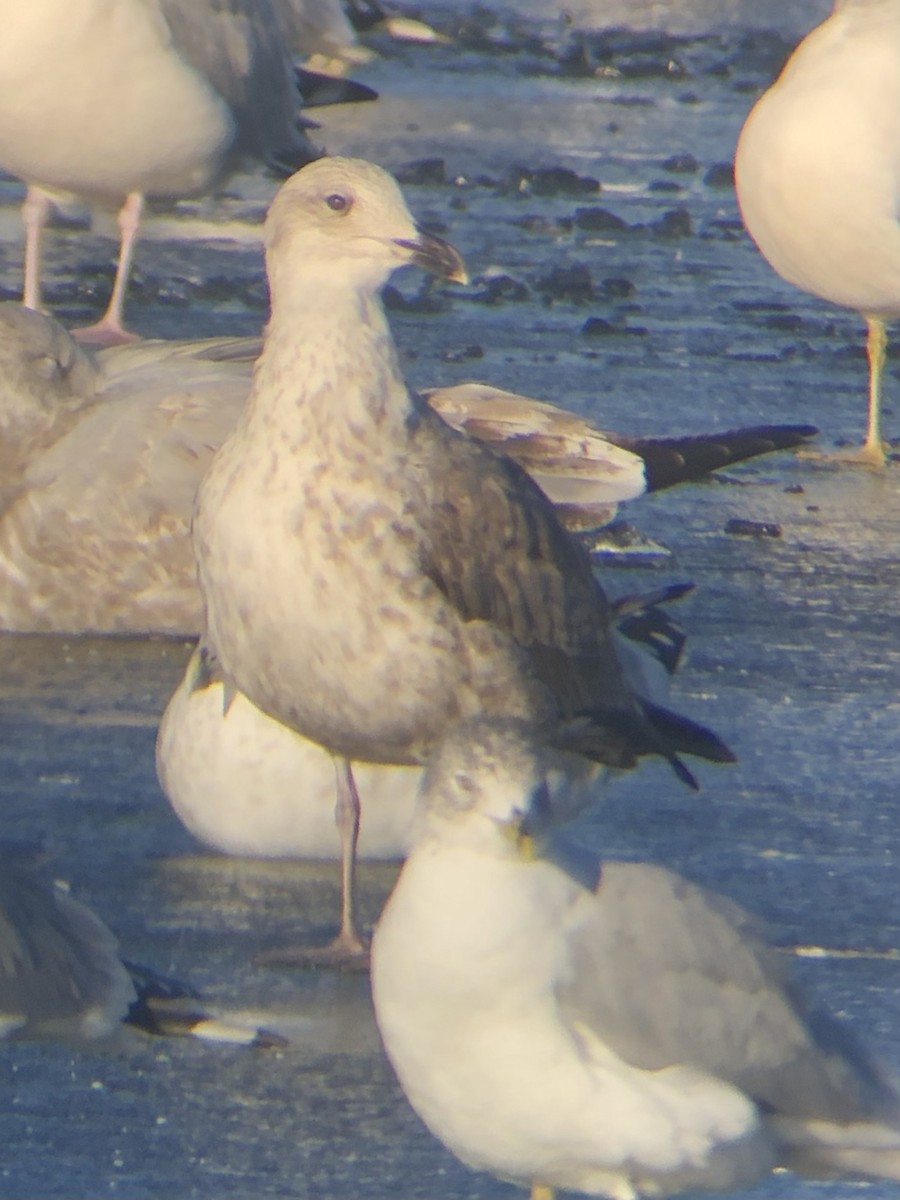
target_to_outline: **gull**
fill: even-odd
[[[900,89],[900,0],[836,0],[832,14],[800,43],[775,83],[754,106],[739,137],[735,162],[736,189],[744,224],[766,260],[789,282],[832,303],[857,310],[865,318],[870,375],[868,423],[865,441],[855,457],[869,465],[884,466],[885,452],[880,425],[882,380],[887,346],[886,323],[900,316]]]
[[[764,941],[751,914],[659,865],[602,860],[551,828],[555,816],[547,777],[559,766],[513,721],[461,724],[444,739],[427,768],[411,851],[375,930],[371,958],[372,1000],[385,1049],[410,1103],[434,1135],[468,1165],[531,1188],[532,1200],[550,1200],[556,1188],[624,1200],[703,1188],[717,1190],[744,1187],[778,1166],[817,1176],[900,1179],[900,1098],[844,1023],[807,1004],[789,976],[786,958]]]
[[[124,1020],[137,996],[131,977],[120,959],[117,940],[96,914],[58,887],[45,881],[25,855],[4,844],[0,849],[0,1036],[61,1036],[93,1038],[108,1034]]]
[[[180,342],[140,341],[93,351],[79,346],[55,319],[6,301],[0,309],[0,628],[19,632],[164,634],[195,637],[201,630],[202,610],[190,537],[191,514],[198,484],[212,457],[235,424],[245,403],[260,339],[222,338]],[[429,402],[449,421],[517,457],[559,507],[570,528],[591,529],[613,518],[617,504],[643,492],[696,476],[740,458],[800,443],[812,430],[803,426],[765,426],[687,438],[633,439],[602,433],[585,419],[565,410],[480,383],[429,390]]]
[[[53,203],[73,194],[94,204],[119,206],[120,255],[110,303],[99,323],[79,332],[84,339],[107,343],[130,337],[122,323],[122,311],[145,197],[176,197],[203,192],[247,157],[287,174],[317,154],[297,125],[298,97],[284,31],[271,0],[232,0],[227,6],[212,0],[29,0],[0,0],[3,33],[0,55],[0,166],[28,184],[23,213],[26,235],[24,304],[40,309],[41,237]]]
[[[152,1035],[185,1036],[257,1047],[283,1044],[284,1039],[264,1029],[205,1011],[192,990],[151,970],[122,960],[116,936],[92,910],[74,899],[63,885],[47,880],[38,868],[39,852],[5,840],[0,843],[0,1038],[59,1038],[92,1040],[112,1034],[123,1022]]]
[[[247,405],[201,482],[192,526],[206,621],[204,637],[231,684],[267,714],[324,746],[335,759],[342,847],[343,913],[334,954],[365,954],[354,916],[353,878],[359,807],[351,761],[420,765],[446,727],[465,717],[501,714],[545,726],[573,752],[610,766],[628,768],[649,753],[663,756],[685,782],[696,785],[680,753],[728,763],[734,756],[710,730],[638,697],[625,678],[611,635],[612,610],[582,545],[562,527],[547,497],[512,460],[453,430],[405,384],[379,291],[396,268],[413,263],[457,281],[466,278],[460,257],[450,245],[416,227],[394,179],[372,163],[335,157],[309,164],[281,186],[263,227],[272,310]]]
[[[334,859],[340,856],[340,841],[334,817],[334,773],[331,757],[322,747],[260,711],[243,693],[230,694],[214,656],[202,645],[195,650],[161,720],[156,745],[157,774],[163,792],[183,825],[200,841],[225,854],[277,858]],[[669,680],[679,665],[685,640],[684,631],[662,606],[691,590],[687,585],[674,585],[659,592],[616,600],[613,632],[630,681],[639,693],[657,704],[667,702]],[[395,860],[404,857],[422,774],[422,767],[362,764],[354,769],[361,802],[357,855],[360,860]],[[583,794],[596,783],[598,770],[584,761],[579,781]]]

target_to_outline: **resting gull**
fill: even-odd
[[[699,1188],[722,1190],[746,1186],[778,1165],[816,1176],[900,1178],[900,1099],[842,1022],[807,1006],[789,977],[786,960],[763,941],[751,916],[729,901],[655,864],[604,861],[547,829],[553,815],[546,756],[511,722],[460,726],[442,742],[427,770],[413,845],[374,934],[371,961],[373,999],[384,1046],[410,1102],[432,1132],[468,1165],[532,1188],[532,1200],[550,1200],[556,1188],[626,1200]]]
[[[61,1036],[91,1038],[106,1035],[122,1022],[137,997],[131,976],[121,961],[116,938],[92,911],[44,879],[30,860],[30,856],[4,844],[0,848],[0,1036]]]
[[[764,257],[789,282],[828,301],[860,311],[867,324],[870,379],[868,426],[864,444],[854,457],[871,465],[884,466],[885,453],[880,424],[882,380],[886,355],[886,322],[900,316],[900,121],[900,2],[896,0],[836,0],[832,15],[802,40],[775,83],[754,106],[740,134],[735,161],[736,188],[744,223]]]
[[[113,346],[93,354],[79,347],[55,319],[6,301],[0,309],[0,628],[21,632],[198,634],[201,626],[201,605],[189,532],[196,487],[213,454],[234,425],[246,399],[260,339],[213,339],[190,342],[142,342]],[[689,438],[633,439],[603,434],[584,419],[555,407],[483,385],[467,384],[430,391],[429,401],[449,422],[516,456],[561,507],[563,518],[573,527],[594,528],[611,518],[619,501],[758,453],[799,443],[810,430],[802,426],[761,427]]]
[[[545,495],[515,463],[450,428],[403,381],[379,290],[396,268],[412,262],[451,278],[465,278],[461,259],[450,245],[416,227],[395,181],[376,165],[331,157],[306,166],[282,187],[269,210],[264,232],[272,309],[247,406],[200,484],[194,518],[194,540],[206,613],[206,639],[230,682],[262,710],[329,749],[336,763],[345,902],[335,953],[364,952],[354,918],[352,878],[359,810],[350,761],[421,764],[444,729],[464,717],[500,714],[545,726],[572,751],[612,767],[631,767],[645,754],[660,754],[690,783],[681,753],[728,763],[734,756],[714,734],[691,721],[640,699],[625,680],[611,634],[612,609],[593,574],[588,553],[561,525]]]
[[[205,646],[194,651],[182,680],[169,701],[160,723],[156,749],[157,772],[161,787],[180,820],[198,840],[226,854],[281,858],[332,859],[339,857],[340,845],[334,818],[334,773],[330,755],[320,746],[263,713],[241,693],[229,694],[220,668]],[[663,605],[691,590],[683,584],[662,591],[616,600],[614,633],[630,682],[640,694],[657,703],[667,702],[669,680],[680,660],[686,635]],[[421,767],[360,764],[354,769],[361,802],[358,854],[359,859],[399,859],[404,856],[422,771]],[[584,795],[595,782],[597,772],[584,760],[580,782]]]
[[[115,936],[91,909],[74,899],[63,885],[47,880],[39,867],[40,851],[6,840],[0,843],[0,1038],[46,1038],[91,1039],[108,1036],[124,1023],[149,1034],[192,1037],[257,1047],[282,1044],[284,1039],[247,1021],[207,1011],[193,990],[146,967],[123,961]]]
[[[297,125],[298,96],[284,31],[271,0],[115,0],[0,0],[0,165],[28,183],[23,213],[26,231],[24,303],[39,309],[42,235],[54,198],[74,194],[96,204],[119,205],[120,255],[112,295],[104,317],[80,336],[105,343],[128,336],[122,325],[122,312],[144,198],[202,193],[240,161],[248,156],[286,174],[317,154]]]

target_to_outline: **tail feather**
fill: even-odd
[[[687,754],[717,763],[733,763],[737,761],[733,751],[710,729],[688,718],[637,697],[636,707],[630,710],[616,709],[593,709],[567,721],[554,738],[555,744],[615,768],[630,768],[635,766],[639,757],[656,754],[667,760],[678,778],[693,790],[700,790],[696,778],[681,760],[680,754]]]
[[[658,745],[652,748],[661,753],[687,754],[718,763],[733,763],[737,761],[735,754],[711,729],[682,715],[644,700],[639,700],[641,709],[658,741]]]

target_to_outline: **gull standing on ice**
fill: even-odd
[[[194,519],[194,538],[206,614],[206,638],[229,682],[262,710],[330,750],[337,766],[345,903],[335,953],[364,952],[354,918],[352,877],[359,810],[350,761],[421,764],[446,727],[467,716],[499,714],[542,725],[571,750],[611,766],[630,767],[644,754],[661,754],[690,783],[680,752],[727,763],[734,757],[715,735],[685,718],[642,701],[626,682],[611,636],[612,611],[582,546],[560,525],[547,498],[520,467],[448,427],[403,381],[379,290],[396,268],[412,262],[451,278],[465,278],[454,248],[416,227],[395,181],[377,166],[357,160],[330,158],[306,166],[282,187],[272,205],[264,229],[272,313],[245,411],[201,483]]]
[[[748,1185],[778,1165],[813,1175],[900,1179],[900,1098],[842,1023],[806,1005],[788,976],[786,959],[761,939],[751,916],[734,904],[657,865],[608,861],[550,831],[554,815],[545,757],[513,723],[483,722],[456,727],[439,746],[427,770],[410,854],[374,933],[371,961],[373,1001],[385,1048],[410,1102],[432,1132],[469,1165],[532,1188],[532,1200],[550,1200],[556,1188],[626,1200],[701,1188],[723,1190]]]
[[[106,313],[97,324],[80,332],[85,339],[107,343],[129,337],[122,324],[122,311],[145,196],[181,196],[203,192],[247,156],[287,173],[317,155],[297,125],[299,100],[284,29],[270,0],[123,0],[0,0],[0,165],[29,185],[23,211],[26,233],[24,304],[40,309],[41,237],[55,196],[74,194],[96,204],[119,205],[120,252],[114,287]]]
[[[857,310],[867,322],[870,377],[868,425],[865,441],[855,457],[869,465],[884,466],[885,452],[880,423],[882,382],[887,344],[886,324],[900,315],[900,0],[835,0],[833,14],[802,41],[773,85],[754,106],[741,132],[735,159],[736,188],[744,223],[764,257],[787,281],[830,302]]]

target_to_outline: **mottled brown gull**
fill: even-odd
[[[625,681],[610,632],[611,609],[581,545],[561,527],[547,498],[520,467],[448,427],[404,382],[379,293],[392,271],[410,262],[456,279],[464,272],[454,248],[416,227],[395,181],[377,166],[357,160],[333,158],[308,165],[284,185],[271,206],[264,230],[272,309],[245,412],[201,483],[194,519],[194,539],[206,609],[206,637],[230,681],[263,711],[325,746],[335,756],[344,844],[344,914],[336,951],[362,949],[353,914],[352,872],[359,806],[349,762],[421,763],[446,727],[465,717],[496,714],[529,720],[576,751],[611,766],[630,767],[645,754],[662,754],[686,780],[692,780],[679,753],[730,762],[733,756],[715,735],[683,717],[640,700]]]
[[[833,13],[801,42],[773,85],[754,106],[741,132],[735,159],[736,188],[744,223],[764,257],[789,282],[830,302],[857,310],[867,322],[870,378],[867,433],[863,445],[854,455],[841,454],[876,467],[886,463],[881,425],[881,394],[887,344],[886,323],[900,317],[900,6],[897,0],[835,0]]]
[[[292,170],[316,154],[297,125],[298,97],[284,31],[271,0],[78,0],[0,0],[0,165],[29,184],[23,213],[26,229],[24,304],[39,309],[42,235],[54,197],[74,194],[91,202],[119,206],[120,254],[113,291],[105,316],[82,335],[105,342],[123,338],[122,312],[144,197],[198,194],[246,156],[282,170]]]
[[[789,976],[787,960],[763,940],[750,913],[658,865],[603,860],[554,832],[547,758],[512,724],[481,722],[452,730],[428,765],[411,853],[374,933],[371,989],[383,1042],[410,1102],[432,1132],[467,1164],[531,1188],[532,1200],[551,1200],[556,1189],[629,1200],[701,1188],[719,1190],[744,1187],[779,1166],[815,1176],[900,1179],[900,1097],[844,1023],[807,1004]]]
[[[195,491],[212,456],[234,425],[246,399],[260,340],[223,338],[186,342],[141,342],[109,347],[93,355],[79,346],[53,318],[6,301],[0,309],[0,628],[21,632],[198,634],[201,624],[201,605],[189,532]],[[484,385],[467,384],[429,392],[429,401],[455,427],[466,428],[519,459],[563,510],[564,520],[578,527],[595,527],[613,516],[618,501],[740,458],[800,442],[805,427],[768,427],[690,438],[628,440],[634,450],[621,449],[583,417]],[[661,454],[667,462],[665,473],[655,464]]]

